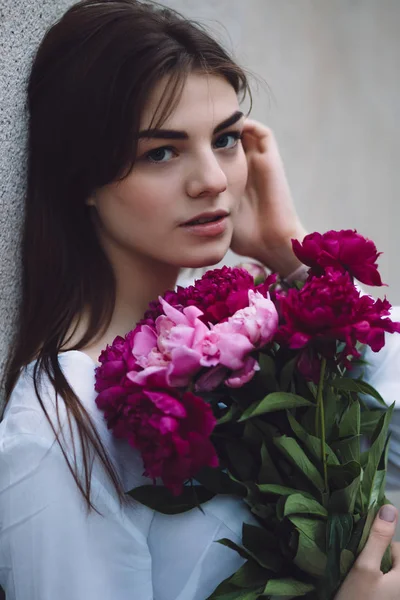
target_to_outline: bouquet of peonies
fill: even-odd
[[[154,482],[129,492],[133,497],[159,511],[170,514],[191,509],[219,494],[234,494],[246,502],[258,525],[243,524],[242,545],[237,546],[229,540],[219,540],[245,558],[244,566],[215,590],[211,599],[254,599],[276,596],[313,598],[323,600],[331,599],[363,547],[378,509],[385,501],[385,474],[388,445],[388,427],[393,407],[388,409],[380,395],[360,377],[350,377],[353,366],[362,364],[361,351],[365,345],[378,352],[384,345],[384,333],[400,332],[400,324],[390,321],[390,302],[361,294],[353,279],[369,285],[382,285],[376,262],[379,256],[373,243],[351,230],[308,235],[302,243],[293,241],[294,254],[309,268],[306,281],[289,284],[273,275],[261,281],[242,268],[223,268],[208,272],[192,286],[170,291],[151,304],[142,321],[123,338],[119,337],[102,352],[96,375],[97,402],[115,436],[125,438],[142,456],[145,474]],[[382,405],[378,409],[365,403],[366,394]],[[390,569],[390,554],[384,558],[382,569]]]

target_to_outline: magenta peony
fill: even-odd
[[[132,354],[132,350],[134,338],[134,332],[130,331],[125,337],[117,336],[114,340],[112,345],[108,345],[101,353],[99,359],[101,366],[97,367],[95,372],[96,376],[95,387],[96,391],[100,392],[110,387],[115,386],[130,387],[131,383],[126,377],[127,373],[135,368],[136,362]]]
[[[311,267],[310,275],[322,275],[327,267],[332,267],[342,272],[348,271],[352,277],[367,285],[376,286],[381,286],[382,282],[377,266],[378,253],[374,243],[352,230],[344,230],[340,231],[329,231],[325,234],[315,233],[306,236],[301,244],[298,240],[292,240],[293,251],[304,264]]]
[[[267,275],[265,267],[258,263],[254,262],[244,262],[236,265],[235,269],[243,269],[247,271],[252,277],[256,286],[262,283],[267,279]]]
[[[290,289],[286,295],[280,298],[280,308],[284,322],[277,334],[277,341],[293,348],[302,348],[310,344],[316,345],[319,352],[327,357],[331,357],[336,351],[336,340],[344,342],[345,346],[341,356],[347,365],[346,356],[360,357],[356,347],[357,342],[369,345],[373,351],[378,351],[384,346],[384,333],[400,332],[400,324],[392,322],[388,317],[391,306],[387,300],[376,300],[366,295],[362,296],[353,284],[349,273],[342,273],[328,268],[325,275],[311,278],[300,291],[296,289]]]
[[[217,467],[218,461],[216,451],[209,438],[216,424],[216,420],[209,405],[200,398],[188,392],[178,396],[176,390],[152,390],[137,387],[128,394],[121,393],[121,388],[111,388],[100,393],[96,400],[98,407],[104,411],[108,424],[116,436],[127,439],[130,445],[140,451],[145,469],[144,475],[153,479],[161,478],[164,484],[176,495],[180,493],[184,481],[195,476],[198,471],[204,466]]]
[[[181,311],[188,306],[195,306],[203,312],[202,320],[206,324],[210,323],[214,324],[223,321],[240,309],[248,306],[248,289],[259,290],[264,296],[268,292],[269,286],[275,282],[277,278],[276,274],[270,275],[261,285],[256,285],[251,274],[245,268],[231,268],[225,266],[221,268],[208,271],[192,285],[185,288],[178,286],[176,291],[168,291],[163,297],[168,304]],[[163,312],[163,308],[159,300],[149,304],[149,308],[146,312],[144,318],[139,324],[147,324],[152,325]]]

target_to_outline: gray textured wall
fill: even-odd
[[[7,349],[15,327],[19,294],[19,240],[22,221],[25,184],[25,153],[26,131],[25,90],[32,55],[47,27],[64,12],[65,8],[74,3],[63,0],[0,0],[0,374]]]
[[[298,208],[309,230],[348,227],[354,227],[373,238],[384,253],[381,261],[384,278],[391,286],[389,293],[390,300],[400,303],[400,278],[397,274],[397,259],[400,247],[397,224],[399,213],[395,192],[400,154],[400,121],[398,117],[400,84],[398,77],[400,6],[399,0],[250,0],[167,0],[164,3],[200,20],[214,30],[234,52],[242,64],[260,75],[269,85],[260,85],[255,95],[254,115],[275,129],[282,151]],[[19,285],[18,244],[23,208],[25,170],[24,157],[25,134],[24,89],[32,53],[47,26],[74,2],[68,0],[0,0],[0,342],[0,364],[15,325]]]

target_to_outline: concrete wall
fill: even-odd
[[[381,261],[384,280],[390,284],[389,298],[400,304],[400,278],[397,274],[397,259],[400,248],[398,229],[399,209],[395,190],[400,154],[400,122],[398,115],[400,85],[396,70],[400,47],[400,2],[393,0],[228,0],[166,0],[165,3],[210,26],[234,52],[242,64],[266,81],[256,91],[253,115],[275,129],[287,167],[289,177],[300,214],[309,230],[333,228],[354,227],[373,238],[384,253]],[[0,0],[0,358],[0,367],[15,324],[19,287],[18,246],[23,210],[25,171],[24,156],[25,132],[24,89],[32,53],[45,30],[72,2],[68,0]]]

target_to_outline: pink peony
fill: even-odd
[[[278,312],[270,299],[263,297],[260,293],[248,290],[248,307],[239,310],[225,321],[213,326],[198,348],[202,355],[201,364],[206,367],[214,367],[210,373],[202,374],[196,384],[196,390],[209,390],[214,389],[225,379],[228,386],[233,387],[240,387],[250,380],[259,368],[257,361],[249,355],[255,350],[269,343],[275,335],[278,325]],[[232,372],[224,370],[224,367]]]
[[[230,374],[229,378],[224,382],[228,387],[237,388],[241,387],[250,381],[253,377],[256,371],[261,370],[258,363],[252,356],[248,356],[242,368]]]
[[[135,369],[128,373],[127,377],[134,383],[140,385],[162,387],[166,386],[179,387],[187,386],[192,378],[202,367],[201,361],[202,357],[199,347],[205,336],[209,334],[209,329],[199,318],[203,313],[194,306],[189,306],[180,311],[167,303],[164,299],[160,298],[160,303],[165,312],[156,319],[154,327],[147,325],[140,325],[135,329],[132,351],[136,364],[140,366],[141,370]]]
[[[220,365],[232,371],[238,371],[244,368],[249,354],[259,347],[269,342],[277,330],[278,316],[275,307],[271,300],[250,289],[247,293],[247,307],[240,310],[223,322],[207,327],[202,320],[203,312],[195,306],[188,306],[181,311],[167,303],[163,298],[159,299],[165,313],[157,318],[154,326],[142,325],[136,328],[133,340],[132,354],[135,360],[135,368],[127,374],[128,379],[137,385],[162,387],[166,386],[183,387],[189,385],[191,379],[204,368],[212,368]]]
[[[390,305],[387,300],[375,300],[369,296],[362,296],[354,286],[349,273],[342,273],[328,268],[326,274],[320,277],[312,277],[301,290],[290,289],[286,296],[280,297],[280,307],[284,323],[280,328],[276,337],[277,341],[292,348],[302,348],[311,343],[318,346],[318,351],[328,357],[333,355],[336,349],[336,340],[344,342],[343,358],[346,364],[346,356],[350,355],[358,357],[359,353],[356,348],[357,341],[369,345],[373,351],[378,351],[384,346],[384,333],[400,332],[400,324],[392,322],[388,317]]]
[[[200,398],[188,392],[180,396],[173,390],[150,390],[137,387],[128,394],[122,395],[119,390],[111,388],[99,394],[96,401],[99,408],[104,411],[108,424],[116,436],[127,439],[130,445],[141,452],[145,469],[144,475],[154,479],[161,478],[164,484],[176,495],[180,494],[184,481],[191,478],[204,466],[215,467],[219,465],[215,449],[210,440],[210,436],[216,424],[216,420],[209,405]]]
[[[214,332],[222,332],[226,334],[240,334],[246,337],[256,349],[270,342],[276,332],[278,325],[278,315],[276,307],[269,297],[265,297],[261,294],[252,290],[248,290],[248,306],[239,310],[225,321],[214,326]]]
[[[374,243],[352,230],[344,230],[340,231],[329,231],[325,234],[315,233],[306,236],[301,244],[298,240],[292,240],[293,251],[302,263],[311,267],[310,275],[322,275],[327,267],[332,267],[342,272],[348,271],[351,276],[363,283],[373,286],[381,286],[382,282],[377,267],[378,252]]]

